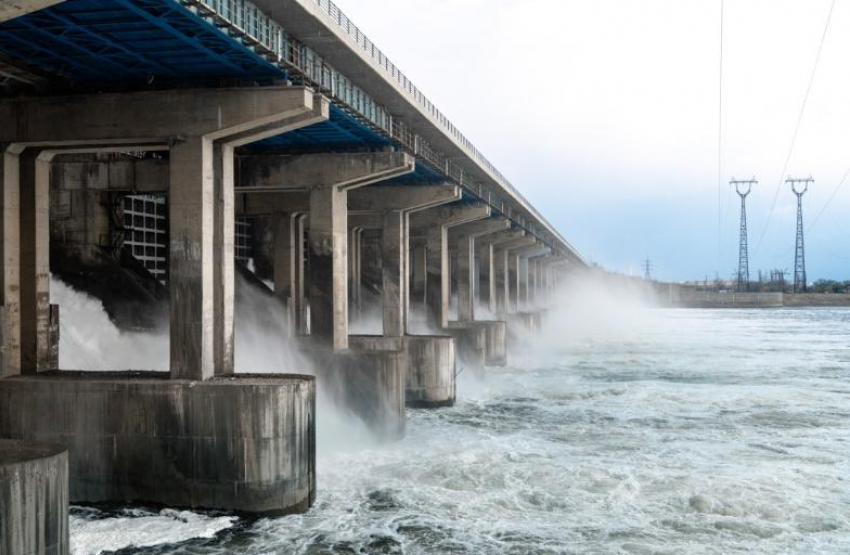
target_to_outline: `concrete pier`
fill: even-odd
[[[456,369],[454,341],[450,335],[414,335],[410,333],[410,214],[428,215],[435,207],[454,202],[462,198],[459,188],[447,185],[395,188],[378,186],[362,189],[351,195],[349,207],[356,216],[359,228],[381,226],[380,250],[382,320],[383,334],[386,339],[401,338],[400,342],[383,342],[403,350],[407,359],[405,396],[409,406],[420,407],[450,406],[455,403],[456,393],[455,379]],[[372,341],[372,349],[376,351],[381,342]]]
[[[68,448],[68,499],[81,502],[137,502],[278,515],[308,510],[315,496],[315,383],[312,378],[287,375],[235,375],[235,274],[244,271],[258,290],[274,284],[266,299],[288,312],[288,332],[313,359],[323,387],[382,438],[396,440],[405,434],[405,407],[439,407],[456,402],[456,356],[477,368],[507,363],[505,318],[528,311],[562,281],[566,263],[586,265],[578,253],[434,105],[332,4],[242,0],[236,13],[220,2],[169,2],[152,11],[133,2],[110,2],[107,9],[93,9],[84,1],[16,0],[0,9],[0,82],[0,438],[57,442]],[[168,372],[98,373],[56,372],[60,308],[66,328],[73,312],[50,303],[50,275],[78,277],[72,285],[103,301],[107,315],[121,331],[169,326]],[[380,314],[380,336],[349,336],[350,315]],[[411,297],[431,317],[422,336],[410,331]],[[549,263],[531,262],[519,250],[534,243],[553,250]],[[458,316],[450,316],[454,285],[458,301]]]
[[[68,453],[64,447],[54,444],[0,439],[0,552],[4,555],[65,555],[69,554],[68,491]]]
[[[194,89],[0,100],[0,144],[4,144],[0,180],[3,203],[3,363],[0,384],[0,437],[56,442],[69,447],[72,501],[146,502],[176,506],[276,514],[307,510],[315,494],[314,389],[312,378],[269,375],[263,378],[233,377],[234,236],[234,155],[237,147],[328,119],[329,101],[304,88],[290,87]],[[157,182],[168,194],[168,260],[170,372],[166,374],[87,374],[51,373],[51,315],[49,283],[50,215],[49,174],[55,155],[129,151],[167,153],[167,164],[152,167],[167,172]],[[119,172],[114,181],[128,179]]]
[[[363,354],[356,352],[364,347],[349,342],[349,228],[348,221],[351,201],[355,192],[363,198],[359,190],[388,179],[403,176],[414,170],[413,158],[403,153],[383,152],[379,153],[243,157],[238,163],[236,192],[260,198],[255,204],[243,204],[243,213],[253,214],[275,212],[277,206],[294,210],[301,205],[309,215],[308,243],[309,291],[311,350],[317,364],[340,369],[346,375],[331,379],[331,383],[344,384],[336,390],[354,412],[383,438],[396,439],[404,433],[404,396],[396,391],[397,383],[404,384],[406,369],[403,353],[393,348],[384,352],[375,344]],[[285,233],[275,239],[284,243],[284,253],[291,243]],[[395,231],[401,234],[400,219]],[[296,266],[304,262],[288,262]],[[298,295],[297,287],[291,289]]]
[[[413,408],[432,408],[455,405],[456,397],[456,359],[455,340],[450,336],[429,336],[420,335],[405,337],[408,365],[405,396],[407,406]]]
[[[403,338],[378,336],[355,336],[349,336],[350,350],[334,353],[333,357],[326,357],[331,372],[326,374],[331,393],[368,426],[371,432],[384,441],[397,441],[404,437],[406,427],[405,396],[408,359]]]
[[[311,376],[237,375],[198,381],[168,379],[168,373],[49,372],[0,380],[0,437],[65,444],[68,448],[71,502],[149,503],[197,509],[217,509],[276,515],[308,510],[315,497],[315,382]]]

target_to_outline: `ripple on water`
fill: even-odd
[[[391,447],[324,453],[319,462],[319,495],[315,507],[305,515],[250,521],[226,516],[185,513],[77,513],[71,525],[76,554],[91,554],[97,527],[114,539],[102,544],[121,553],[203,554],[453,554],[710,555],[740,553],[845,555],[850,552],[850,422],[848,404],[850,314],[848,310],[665,311],[609,337],[539,338],[540,344],[558,346],[528,353],[517,366],[488,370],[485,383],[462,376],[459,404],[441,411],[410,411],[407,438]]]

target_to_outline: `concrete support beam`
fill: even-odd
[[[517,275],[517,296],[516,305],[518,309],[526,306],[529,302],[529,280],[530,266],[529,261],[531,257],[547,254],[552,250],[547,247],[543,247],[538,243],[527,247],[519,249],[514,253],[518,256]]]
[[[257,193],[256,197],[265,197],[267,193],[305,191],[309,193],[310,229],[309,233],[311,334],[340,351],[348,348],[348,191],[410,173],[414,170],[414,159],[405,153],[383,152],[350,154],[316,154],[292,156],[253,156],[241,157],[238,162],[238,193]],[[255,202],[269,204],[261,198]],[[243,209],[252,210],[251,206],[243,205]]]
[[[242,198],[242,213],[255,215],[287,205],[303,205],[307,200],[310,216],[309,242],[311,334],[337,350],[348,349],[349,242],[348,235],[349,192],[382,181],[410,173],[414,170],[415,161],[410,155],[397,152],[376,153],[251,156],[240,157],[238,161],[238,192]],[[364,228],[368,225],[353,224]]]
[[[107,144],[140,146],[166,144],[178,137],[206,136],[211,140],[227,139],[237,145],[273,136],[304,125],[304,118],[317,122],[328,118],[328,105],[307,88],[285,87],[194,89],[54,97],[32,97],[0,100],[0,143],[24,143],[28,146],[94,146]]]
[[[426,303],[436,318],[439,327],[443,328],[447,327],[449,319],[450,279],[448,240],[448,230],[458,225],[487,218],[490,214],[489,207],[484,205],[446,207],[418,213],[411,217],[410,226],[414,229],[423,230],[427,238],[426,247],[426,259],[429,276],[426,286]],[[437,281],[432,285],[431,276]]]
[[[372,153],[345,155],[318,155],[291,157],[271,157],[263,162],[262,171],[257,170],[257,162],[242,161],[242,187],[277,187],[282,182],[277,179],[295,179],[287,170],[294,172],[298,182],[309,187],[310,201],[310,229],[309,234],[311,334],[337,350],[346,350],[348,345],[348,194],[352,189],[413,172],[414,159],[405,153]]]
[[[476,239],[483,236],[510,229],[510,222],[502,217],[464,224],[453,229],[450,234],[450,239],[454,245],[455,259],[455,269],[457,274],[458,321],[467,322],[475,320],[474,307],[476,295],[475,262]]]
[[[240,193],[270,193],[284,191],[310,191],[317,187],[333,186],[348,191],[404,175],[399,173],[399,168],[405,168],[407,173],[413,172],[414,160],[410,155],[400,152],[378,152],[371,153],[241,156],[238,161],[237,178]]]
[[[138,194],[154,193],[167,193],[169,188],[169,160],[165,158],[123,158],[97,159],[91,156],[88,160],[75,157],[57,156],[52,163],[51,186],[61,189],[77,189],[82,184],[89,190],[122,192]]]
[[[277,192],[270,194],[243,193],[242,188],[237,186],[235,190],[236,194],[235,206],[236,214],[243,217],[256,217],[271,216],[284,213],[309,213],[310,205],[310,197],[309,192],[301,191],[293,191]]]
[[[516,312],[519,308],[520,255],[518,254],[522,248],[534,245],[536,244],[536,238],[530,236],[526,236],[499,245],[498,249],[505,252],[507,259],[506,285],[505,289],[506,301],[503,309],[507,313]]]
[[[95,152],[118,148],[169,149],[171,336],[171,367],[172,377],[201,380],[233,371],[233,148],[328,118],[328,102],[306,89],[287,87],[245,89],[207,89],[0,100],[0,142],[11,143],[11,150],[33,149],[47,155],[57,152]],[[42,280],[34,280],[37,294],[21,293],[29,306],[21,308],[21,318],[36,322],[21,322],[22,329],[40,329],[39,297],[49,298],[49,290],[41,287]],[[22,267],[35,268],[47,257],[38,255],[34,264],[22,259]],[[28,176],[8,166],[6,157],[3,172],[18,173],[22,180]],[[36,204],[21,204],[22,211],[37,210]],[[21,224],[30,228],[26,215],[22,215]],[[26,360],[40,366],[38,356]]]
[[[488,265],[489,279],[485,285],[488,289],[487,297],[489,311],[493,314],[500,314],[506,311],[508,281],[508,260],[506,251],[500,247],[525,237],[525,230],[511,230],[492,234],[481,238],[482,251],[489,260],[481,261]]]
[[[350,230],[356,227],[362,230],[380,230],[383,228],[384,222],[383,214],[379,212],[371,213],[352,213],[349,210],[348,221]]]
[[[375,186],[361,189],[351,194],[348,207],[353,211],[378,211],[382,216],[382,277],[383,327],[384,335],[388,337],[401,337],[407,334],[409,327],[409,218],[410,214],[459,200],[462,195],[459,187],[448,185],[433,186]]]

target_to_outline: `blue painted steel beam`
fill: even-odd
[[[209,19],[185,7],[176,0],[67,0],[61,4],[0,24],[0,50],[46,72],[60,75],[75,83],[105,84],[118,82],[143,84],[150,78],[162,77],[182,80],[188,84],[213,78],[262,79],[283,79],[287,76],[284,70],[217,26]],[[343,152],[350,151],[374,150],[394,144],[391,139],[340,105],[331,103],[330,120],[262,141],[254,147],[261,149]],[[418,163],[410,181],[442,181],[442,176],[424,164]]]

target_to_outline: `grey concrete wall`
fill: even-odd
[[[459,343],[458,348],[460,358],[466,363],[476,368],[487,366],[505,366],[507,362],[507,325],[505,321],[493,320],[479,320],[472,322],[451,322],[448,329],[457,339]]]
[[[406,425],[405,406],[405,388],[408,362],[402,338],[375,336],[349,336],[349,351],[337,352],[332,365],[333,371],[328,374],[328,383],[337,397],[343,400],[345,406],[355,414],[380,438],[387,441],[399,440],[404,437]]]
[[[5,440],[0,439],[0,555],[66,555],[69,551],[68,505],[68,454],[66,448],[53,444]]]
[[[458,357],[462,364],[470,367],[474,369],[482,369],[486,364],[486,327],[478,322],[470,322],[450,321],[446,330],[457,340],[457,347]]]
[[[408,363],[406,383],[406,403],[408,407],[421,408],[452,406],[456,400],[456,364],[455,341],[451,336],[406,336],[405,341]]]
[[[486,324],[486,366],[505,366],[507,363],[507,323],[504,321],[489,321],[481,323]]]
[[[145,502],[180,507],[232,510],[264,514],[283,514],[308,510],[315,497],[315,383],[312,377],[275,375],[218,377],[204,382],[169,379],[166,373],[104,373],[50,372],[34,376],[23,376],[0,380],[0,437],[55,442],[69,447],[70,467],[70,498],[72,502]]]

